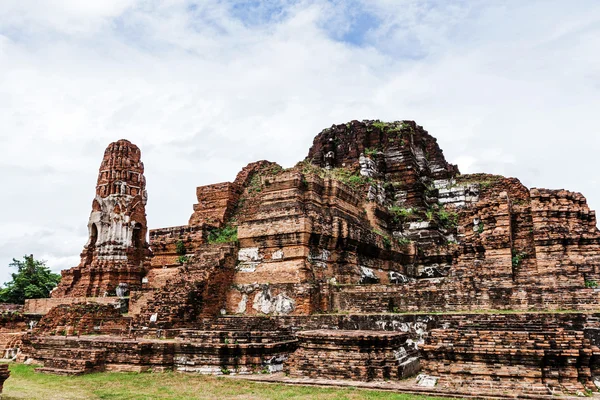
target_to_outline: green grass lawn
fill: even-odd
[[[55,400],[88,399],[116,399],[130,400],[163,399],[179,400],[188,399],[375,399],[420,400],[427,399],[427,397],[354,389],[323,388],[260,383],[242,380],[193,374],[171,373],[98,373],[72,377],[41,374],[34,372],[34,366],[18,364],[10,364],[11,376],[5,383],[2,400],[32,399]]]

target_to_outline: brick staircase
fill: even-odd
[[[146,276],[147,280],[147,283],[143,283],[142,290],[132,291],[130,295],[129,315],[136,315],[140,314],[142,310],[154,296],[156,291],[165,286],[169,280],[177,276],[179,272],[179,264],[174,265],[166,265],[161,268],[155,268],[150,270]]]
[[[36,359],[43,361],[44,366],[40,368],[36,368],[36,372],[46,373],[60,375],[79,375],[92,372],[103,371],[106,357],[106,350],[92,349],[86,349],[77,347],[77,343],[72,341],[64,341],[59,338],[48,337],[40,340],[37,343],[39,347],[36,352]]]
[[[139,298],[139,312],[135,320],[137,326],[147,326],[152,324],[151,319],[156,318],[156,326],[163,328],[182,326],[195,322],[202,316],[215,316],[224,305],[224,298],[225,288],[229,286],[234,272],[236,246],[232,244],[205,244],[192,256],[190,262],[173,270],[173,272],[165,273],[161,275],[157,272],[147,280],[150,285],[152,277],[154,287],[145,298]]]
[[[570,393],[585,392],[586,388],[592,388],[590,362],[592,355],[598,354],[598,348],[591,343],[582,330],[568,330],[551,323],[547,324],[541,321],[528,321],[520,324],[516,321],[502,323],[502,319],[480,321],[476,324],[466,324],[455,329],[436,329],[431,331],[426,343],[422,348],[424,369],[429,373],[440,377],[453,387],[473,387],[484,388],[488,386],[498,390],[517,391],[528,394],[550,394],[553,390],[564,391]]]

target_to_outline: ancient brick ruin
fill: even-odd
[[[22,337],[21,354],[44,364],[42,372],[73,374],[105,370],[125,371],[166,370],[220,374],[268,372],[281,381],[331,380],[380,381],[438,393],[523,394],[543,397],[559,392],[583,394],[600,386],[600,236],[595,215],[582,195],[564,190],[529,189],[514,178],[483,174],[461,175],[457,167],[447,162],[436,140],[414,122],[354,121],[323,130],[315,139],[306,159],[288,170],[266,160],[247,165],[233,181],[200,187],[188,225],[150,230],[147,244],[146,195],[140,149],[124,139],[111,144],[104,154],[88,227],[90,235],[78,266],[66,271],[51,299],[27,302],[25,314],[42,320]]]
[[[145,208],[147,197],[143,165],[139,148],[126,140],[120,140],[110,145],[106,150],[100,167],[92,210],[88,223],[89,238],[81,255],[81,262],[77,267],[63,271],[61,283],[52,294],[52,298],[75,297],[98,297],[106,294],[116,295],[117,290],[124,291],[141,286],[141,278],[150,254],[146,241],[147,229]]]

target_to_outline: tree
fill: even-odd
[[[12,274],[12,281],[4,284],[4,288],[0,289],[0,302],[20,304],[24,303],[26,299],[39,298],[45,298],[49,297],[50,291],[60,282],[61,274],[52,273],[50,269],[45,265],[45,261],[35,260],[31,254],[30,256],[24,256],[22,261],[15,259],[8,266],[17,268],[17,272]]]

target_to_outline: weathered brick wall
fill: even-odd
[[[90,303],[110,305],[116,305],[120,304],[120,299],[116,297],[110,297],[80,297],[58,298],[29,299],[25,301],[24,310],[24,314],[32,314],[45,315],[53,308],[60,305],[68,305],[82,303]]]
[[[123,317],[118,309],[111,305],[107,305],[96,303],[77,303],[69,305],[62,304],[53,308],[38,322],[33,331],[34,335],[78,335],[108,333],[126,333],[129,326],[129,320]]]
[[[540,310],[553,311],[568,310],[597,311],[600,300],[600,290],[589,288],[572,289],[566,292],[560,289],[533,287],[494,288],[473,284],[469,282],[445,281],[443,282],[423,282],[409,283],[402,286],[382,285],[347,285],[332,288],[331,310],[335,312],[371,312],[375,313],[388,312],[445,311],[510,310],[533,311]]]
[[[407,343],[408,333],[397,333],[354,330],[350,331],[330,330],[317,330],[298,333],[298,348],[285,363],[285,370],[291,377],[306,377],[318,379],[338,379],[363,381],[401,379],[414,375],[419,371],[419,364],[416,347]]]
[[[391,241],[387,249],[384,237],[372,231],[366,214],[362,212],[360,193],[339,181],[320,177],[312,173],[303,174],[300,170],[295,169],[273,175],[262,177],[260,204],[254,213],[244,215],[238,227],[238,238],[240,242],[239,262],[232,289],[228,293],[227,312],[245,314],[276,313],[308,314],[322,309],[323,295],[321,283],[331,280],[357,282],[363,279],[365,269],[380,280],[390,282],[390,271],[406,273],[399,262],[410,260],[414,253],[414,248],[399,245]]]
[[[137,339],[121,337],[97,336],[93,337],[35,336],[30,339],[33,359],[44,364],[40,372],[75,374],[96,371],[151,371],[172,370],[217,374],[233,372],[244,373],[268,370],[280,370],[284,357],[295,349],[295,339],[283,336],[266,340],[261,334],[255,334],[251,342],[243,343],[240,335],[224,336],[206,332],[204,335],[196,333],[169,340],[145,339]]]
[[[152,267],[159,267],[177,264],[177,261],[180,255],[177,251],[177,243],[182,242],[185,248],[186,254],[194,254],[206,241],[206,227],[203,225],[195,226],[180,226],[150,230],[150,244],[153,252],[153,256],[151,260]]]
[[[463,320],[456,328],[433,329],[430,333],[422,349],[422,365],[426,372],[443,378],[444,384],[452,386],[470,385],[475,387],[498,382],[498,387],[510,387],[514,389],[526,390],[532,387],[547,387],[572,393],[595,389],[592,379],[592,371],[598,370],[598,361],[594,357],[600,354],[600,349],[591,341],[586,328],[581,325],[580,317],[575,316],[572,327],[566,329],[568,318],[558,318],[554,316],[537,318],[522,318],[493,316],[492,318],[481,318],[475,323]],[[597,319],[591,323],[597,325]]]
[[[142,291],[134,293],[136,304],[132,311],[136,311],[135,320],[135,325],[147,327],[153,325],[167,328],[189,324],[194,325],[198,318],[217,315],[225,308],[227,288],[231,286],[234,274],[236,245],[232,244],[207,244],[193,255],[187,263],[175,269],[168,276],[163,285],[144,287]]]
[[[0,314],[0,358],[8,359],[12,359],[17,356],[22,346],[22,338],[28,327],[28,321],[22,312],[23,306],[16,307],[5,307],[5,311]]]
[[[228,182],[215,184],[198,187],[196,192],[198,203],[193,206],[194,212],[190,218],[189,225],[192,226],[205,224],[217,227],[221,227],[231,214],[238,201],[240,189],[235,183]]]

